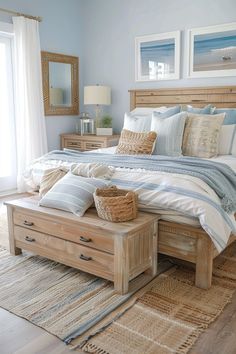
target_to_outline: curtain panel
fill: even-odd
[[[19,192],[27,191],[23,175],[26,168],[33,160],[39,157],[47,152],[47,143],[46,130],[43,101],[42,78],[41,65],[41,56],[38,21],[21,17],[13,17],[13,24],[15,36],[14,46],[15,90],[15,108],[16,130],[17,170],[17,187]]]

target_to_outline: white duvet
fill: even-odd
[[[236,223],[233,214],[229,215],[222,209],[219,197],[216,194],[206,183],[195,177],[184,175],[163,172],[120,168],[116,168],[112,177],[112,183],[121,188],[131,189],[137,192],[139,196],[139,209],[156,213],[161,214],[163,219],[199,226],[199,223],[211,238],[219,252],[224,249],[232,232],[236,235]],[[38,188],[44,170],[54,167],[63,166],[69,169],[71,163],[54,160],[49,160],[42,162],[39,160],[30,167],[27,173],[26,179],[29,186],[34,189]],[[236,172],[236,158],[231,155],[226,155],[217,157],[211,160],[224,163],[228,165]],[[99,149],[96,152],[114,153],[115,147],[111,148]]]

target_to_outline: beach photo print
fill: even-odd
[[[135,39],[135,75],[136,81],[155,81],[164,80],[179,79],[180,51],[180,31],[158,34],[148,35],[137,37]]]
[[[230,76],[236,76],[236,23],[232,23],[230,24],[220,25],[202,28],[192,29],[188,31],[188,66],[188,77],[207,77]]]

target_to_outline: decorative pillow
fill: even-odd
[[[153,154],[173,156],[182,156],[182,149],[181,151],[183,134],[187,112],[182,112],[171,116],[166,118],[163,118],[158,114],[154,112],[152,118],[151,130],[156,132],[158,136]]]
[[[39,195],[42,197],[52,188],[55,183],[65,176],[68,171],[62,167],[63,168],[58,167],[47,170],[45,170],[40,183]]]
[[[218,114],[225,113],[225,118],[223,124],[224,125],[229,125],[236,124],[236,109],[230,108],[219,108],[221,109],[216,109],[214,110],[214,114]]]
[[[236,124],[232,125],[223,125],[221,128],[219,140],[219,152],[218,150],[219,155],[223,155],[236,154]]]
[[[103,188],[108,185],[108,181],[102,180],[103,179],[87,178],[83,177],[74,175],[69,172],[53,186],[49,192],[45,194],[43,198],[39,202],[40,206],[48,207],[62,210],[67,211],[79,216],[83,216],[85,212],[93,203],[93,194],[96,188]]]
[[[135,132],[148,132],[150,131],[151,123],[151,114],[147,115],[135,115],[126,113],[125,112],[123,129],[129,130]]]
[[[204,115],[188,113],[188,115],[184,132],[183,143],[182,149],[184,155],[197,157],[204,158],[208,158],[216,156],[218,154],[219,138],[221,128],[225,115],[225,114],[214,115],[216,116],[212,120],[212,115]]]
[[[141,133],[134,132],[124,129],[123,129],[121,133],[120,139],[116,151],[117,154],[137,155],[138,154],[148,154],[148,155],[152,154],[153,149],[155,141],[156,141],[157,134],[155,132]]]
[[[154,111],[163,113],[162,112],[166,111],[167,108],[164,106],[160,106],[162,107],[138,107],[131,111],[130,114],[133,115],[151,115]]]
[[[113,167],[109,167],[103,164],[99,163],[79,163],[77,164],[72,164],[70,168],[71,173],[75,175],[78,175],[84,177],[100,178],[105,179],[110,179],[112,176],[114,172],[114,168]]]
[[[167,108],[164,112],[160,113],[162,112],[155,112],[154,111],[155,115],[157,115],[161,118],[167,118],[179,113],[180,113],[181,109],[181,106],[178,105],[178,106],[171,107]]]
[[[212,109],[212,105],[210,104],[209,104],[203,108],[195,108],[190,105],[187,105],[186,107],[186,111],[191,113],[200,114],[209,114],[213,113]]]

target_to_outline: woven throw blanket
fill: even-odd
[[[213,189],[220,199],[222,207],[227,213],[232,213],[236,211],[236,174],[230,167],[222,163],[215,162],[198,158],[186,157],[171,157],[154,155],[150,156],[146,155],[142,156],[114,155],[101,153],[101,154],[87,152],[85,153],[68,150],[56,150],[50,152],[42,157],[39,161],[54,160],[58,160],[79,163],[101,163],[108,166],[129,168],[134,169],[142,168],[151,171],[155,171],[180,174],[196,177],[200,179]]]

